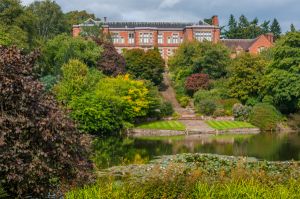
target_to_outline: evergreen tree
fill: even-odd
[[[296,32],[297,31],[293,23],[292,25],[291,23],[290,28],[290,32]]]
[[[234,15],[231,14],[229,20],[228,26],[228,30],[225,33],[225,37],[230,39],[235,38],[236,38],[237,34],[236,35],[237,31],[237,22],[234,16]]]
[[[275,17],[271,25],[270,29],[271,31],[274,35],[274,40],[278,39],[280,37],[281,33],[281,28],[279,23],[277,19]]]
[[[246,17],[243,15],[241,15],[239,19],[238,26],[238,31],[237,35],[238,37],[236,38],[245,39],[249,37],[247,34],[248,33],[247,29],[250,25],[249,21],[248,21],[247,17]]]
[[[265,21],[260,25],[262,34],[265,34],[270,32],[270,21]]]

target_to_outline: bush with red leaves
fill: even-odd
[[[200,89],[207,89],[209,85],[209,75],[205,74],[197,73],[199,74],[194,74],[188,77],[185,83],[185,87],[188,92],[193,93],[199,90]]]
[[[1,184],[11,197],[25,198],[27,196],[40,198],[44,198],[50,193],[60,192],[61,188],[71,184],[76,185],[80,182],[86,182],[90,177],[89,173],[91,166],[87,159],[87,153],[86,146],[83,144],[81,135],[74,124],[60,109],[54,98],[45,92],[41,83],[37,81],[32,72],[37,53],[33,53],[28,55],[22,54],[16,47],[6,48],[0,46],[0,172]]]
[[[97,63],[97,69],[98,69],[103,72],[103,74],[110,76],[116,76],[124,73],[125,71],[125,65],[126,65],[124,57],[118,53],[114,46],[111,42],[106,42],[108,41],[103,42],[103,41],[99,39],[95,39],[95,41],[98,45],[102,46],[103,50],[104,50],[100,59]]]

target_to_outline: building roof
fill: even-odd
[[[78,26],[87,26],[102,25],[106,25],[110,27],[111,28],[178,28],[182,29],[186,27],[195,26],[209,26],[209,27],[213,26],[201,20],[200,21],[195,23],[189,22],[183,23],[185,22],[107,22],[97,21],[92,19],[88,19],[88,20],[81,24],[77,25]]]
[[[248,51],[250,47],[251,47],[253,43],[255,43],[258,38],[254,38],[256,39],[223,39],[221,40],[228,48],[236,50],[234,49],[238,48],[242,48],[244,51]]]

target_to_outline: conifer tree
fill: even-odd
[[[279,23],[277,19],[275,17],[271,25],[270,29],[271,31],[274,35],[274,40],[278,39],[280,37],[281,33],[281,28]]]
[[[290,32],[296,32],[297,31],[293,23],[292,25],[291,23],[290,28]]]

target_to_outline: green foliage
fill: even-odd
[[[151,49],[146,52],[144,50],[140,49],[125,50],[123,54],[126,61],[126,69],[129,74],[132,74],[135,78],[140,79],[144,79],[152,81],[155,85],[158,85],[162,83],[163,77],[164,68],[165,64],[157,48],[153,49]]]
[[[240,16],[238,22],[235,18],[234,15],[230,14],[229,21],[227,26],[226,29],[223,34],[225,38],[232,39],[252,39],[256,38],[261,35],[264,34],[272,32],[274,35],[276,40],[280,35],[281,33],[280,26],[277,20],[275,18],[272,24],[270,24],[270,21],[263,21],[260,25],[258,18],[255,18],[251,21],[250,22],[244,14]]]
[[[276,128],[277,123],[278,123],[282,120],[282,116],[280,112],[278,112],[276,108],[273,106],[269,104],[265,104],[261,103],[254,106],[250,114],[249,119],[250,123],[251,123],[256,126],[263,130],[269,131],[270,130],[275,130]]]
[[[185,108],[186,107],[189,105],[191,99],[189,99],[191,98],[187,96],[183,96],[179,98],[178,101],[181,107]]]
[[[163,117],[170,116],[174,113],[174,109],[173,108],[172,103],[168,102],[163,102],[161,106],[160,112],[161,110],[161,116]]]
[[[201,101],[197,104],[196,108],[198,112],[207,116],[211,116],[215,112],[217,108],[217,104],[213,100],[209,99],[206,99]]]
[[[57,82],[57,77],[56,77],[52,75],[47,75],[41,78],[40,79],[40,80],[43,84],[46,91],[50,91]]]
[[[71,32],[72,30],[73,25],[77,25],[82,23],[91,18],[91,19],[95,19],[96,18],[94,14],[89,13],[85,10],[80,11],[76,10],[75,11],[71,11],[67,13],[66,12],[64,17],[65,17],[67,28],[68,26],[68,31]],[[98,31],[99,33],[99,28]]]
[[[261,82],[263,75],[268,63],[261,57],[248,54],[243,54],[233,61],[229,71],[229,88],[230,96],[238,99],[244,102],[251,98],[256,98],[261,90]]]
[[[57,76],[57,75],[61,74],[61,69],[62,65],[66,63],[71,59],[78,59],[86,64],[90,67],[96,66],[97,62],[100,57],[102,52],[102,48],[100,47],[94,42],[90,40],[86,40],[80,37],[74,38],[65,34],[57,36],[46,43],[46,44],[42,49],[42,57],[40,61],[40,70],[42,75],[53,75]]]
[[[62,11],[60,6],[54,1],[50,0],[45,0],[43,1],[35,1],[29,5],[28,10],[35,16],[36,20],[35,24],[34,22],[34,27],[37,31],[38,36],[45,40],[52,38],[57,35],[67,31],[68,30],[66,21],[65,20],[64,15]]]
[[[84,64],[77,60],[70,60],[70,62],[62,67],[63,77],[61,81],[55,86],[54,91],[56,94],[57,99],[71,109],[71,116],[80,123],[80,127],[85,131],[98,134],[107,134],[118,133],[120,129],[128,127],[138,118],[142,118],[148,116],[153,116],[156,108],[161,108],[161,102],[157,94],[151,86],[142,81],[131,80],[128,75],[123,76],[119,76],[115,78],[104,77],[100,72],[94,69],[90,69]]]
[[[7,198],[8,196],[4,189],[1,185],[0,183],[0,198]]]
[[[269,95],[273,97],[274,103],[281,111],[289,113],[290,112],[294,112],[299,109],[300,95],[300,69],[299,67],[300,61],[299,57],[300,53],[300,32],[291,32],[282,37],[276,44],[273,50],[273,60],[264,78],[263,84],[264,86],[264,95]]]

